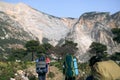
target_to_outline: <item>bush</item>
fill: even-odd
[[[88,63],[79,63],[78,66],[78,68],[80,72],[79,71],[81,78],[83,78],[81,77],[85,78],[91,74],[91,70]]]
[[[31,72],[29,76],[28,75],[29,80],[38,80],[35,76],[35,74],[34,76]]]
[[[14,71],[12,67],[14,66],[11,66],[11,64],[4,62],[0,62],[0,80],[8,80],[12,77],[14,77]]]
[[[54,66],[58,68],[60,70],[62,70],[63,65],[61,61],[61,63],[59,62],[52,62],[51,61],[50,66]]]
[[[111,59],[115,61],[120,61],[120,52],[116,52],[116,53],[111,55],[110,58]]]
[[[21,70],[25,69],[29,66],[34,65],[34,63],[28,62],[0,62],[0,80],[10,80],[10,78],[14,78],[15,77],[14,73],[15,74],[17,70]],[[35,79],[33,75],[32,77],[31,75],[30,80],[38,80],[36,79]]]
[[[56,75],[52,72],[49,72],[48,74],[48,78],[54,78],[55,76]]]

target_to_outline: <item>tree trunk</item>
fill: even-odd
[[[32,51],[32,61],[34,61],[34,53]]]

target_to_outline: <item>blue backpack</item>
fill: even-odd
[[[39,74],[43,74],[48,72],[48,65],[46,64],[45,57],[41,56],[43,57],[41,57],[37,60],[36,61],[36,72]]]
[[[65,65],[64,63],[65,67],[65,75],[68,77],[73,77],[78,75],[79,74],[78,70],[77,59],[75,57],[74,59],[72,55],[67,55],[65,58]]]
[[[79,73],[78,67],[77,60],[76,58],[73,58],[74,67],[75,73],[75,75],[78,75]]]

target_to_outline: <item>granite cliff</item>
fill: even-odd
[[[119,47],[117,45],[112,39],[113,35],[111,31],[112,28],[120,27],[120,12],[118,12],[114,14],[111,15],[110,13],[106,12],[89,12],[85,13],[78,18],[62,18],[47,14],[43,12],[37,11],[39,10],[34,9],[27,5],[22,3],[16,4],[9,4],[4,2],[0,2],[0,26],[1,32],[0,37],[0,41],[5,41],[5,39],[12,38],[13,38],[19,41],[26,41],[32,39],[38,39],[41,43],[48,42],[55,46],[58,44],[62,44],[58,42],[60,42],[60,40],[64,40],[66,39],[71,40],[77,43],[78,43],[78,49],[79,49],[77,53],[79,59],[82,59],[85,57],[83,55],[86,54],[89,49],[89,47],[93,41],[102,43],[106,45],[107,45],[109,54],[112,54],[112,52],[117,51],[119,51]],[[0,51],[3,51],[4,49],[1,44],[0,49]],[[81,57],[82,54],[82,58]]]

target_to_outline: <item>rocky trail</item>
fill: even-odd
[[[35,66],[32,66],[27,69],[25,70],[18,70],[16,74],[15,73],[16,77],[14,78],[9,79],[11,80],[30,80],[31,78],[34,80],[35,80],[39,77],[38,76],[35,70]],[[46,80],[64,80],[64,76],[60,70],[56,67],[54,66],[50,66],[50,71],[47,73]],[[32,77],[32,76],[33,76],[34,77]]]
[[[57,67],[53,66],[50,67],[50,72],[47,73],[50,74],[48,73],[53,72],[55,75],[55,77],[51,78],[50,79],[48,75],[47,76],[47,80],[63,80],[64,79],[64,75],[62,73]]]

